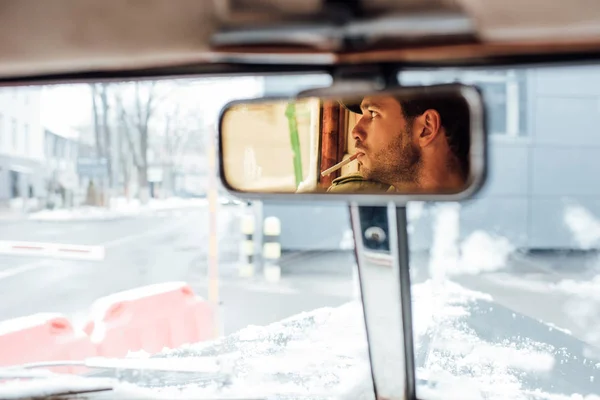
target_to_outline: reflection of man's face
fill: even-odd
[[[374,180],[392,185],[398,182],[416,183],[421,156],[421,151],[412,135],[412,128],[404,116],[399,102],[391,96],[373,96],[364,98],[361,103],[362,117],[354,128],[352,133],[356,143],[357,152],[359,155],[357,159],[361,165],[361,173],[365,179]]]

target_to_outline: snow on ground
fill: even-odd
[[[29,214],[29,219],[39,221],[62,221],[85,220],[111,220],[147,214],[151,214],[158,211],[175,210],[204,207],[208,204],[208,200],[203,198],[187,199],[173,197],[165,199],[150,199],[148,203],[144,205],[137,199],[128,200],[124,198],[119,198],[111,199],[109,207],[101,207],[83,206],[67,209],[45,210]],[[231,202],[238,204],[240,202],[225,196],[221,196],[218,201],[222,204],[227,204]]]
[[[250,396],[260,398],[373,399],[367,343],[360,302],[351,302],[336,308],[324,308],[304,313],[264,327],[250,326],[236,333],[209,343],[201,343],[163,352],[158,356],[170,359],[175,368],[177,361],[197,357],[214,357],[220,365],[229,365],[227,379],[191,383],[181,380],[165,387],[153,386],[156,393],[167,397],[202,398],[246,398]],[[412,287],[417,351],[425,344],[420,339],[427,333],[435,332],[435,340],[429,344],[427,363],[419,368],[417,378],[435,380],[437,387],[419,386],[419,395],[431,398],[490,399],[555,399],[540,392],[533,394],[524,389],[520,380],[523,371],[543,374],[553,368],[555,360],[548,346],[525,340],[521,343],[490,343],[483,340],[464,322],[473,301],[491,299],[488,295],[468,290],[457,284],[448,282],[441,286],[429,281]]]
[[[354,301],[335,308],[323,308],[300,314],[267,326],[250,326],[234,334],[214,340],[164,351],[151,360],[168,362],[169,370],[189,371],[192,360],[214,361],[219,373],[212,380],[201,374],[192,375],[181,372],[154,372],[137,370],[128,378],[121,369],[118,375],[122,381],[115,392],[106,392],[107,398],[131,398],[139,388],[139,396],[150,394],[156,398],[238,398],[373,399],[371,374],[361,302]],[[555,361],[551,346],[526,340],[492,343],[482,340],[466,322],[474,301],[491,300],[488,295],[466,289],[456,283],[435,284],[431,280],[413,286],[413,311],[417,353],[425,345],[428,355],[425,365],[418,366],[417,379],[435,382],[435,386],[420,384],[418,388],[419,397],[435,399],[503,399],[598,400],[592,396],[558,396],[525,389],[521,380],[525,373],[543,374],[553,369]],[[85,384],[77,377],[69,377],[46,385],[33,382],[27,390],[46,390],[50,388],[80,388],[99,383],[91,381]],[[130,361],[140,360],[142,367],[148,354],[130,354]],[[17,386],[12,385],[3,393],[19,393]],[[422,342],[423,336],[433,333],[434,341]]]
[[[480,300],[492,300],[488,295],[468,290],[457,284],[449,282],[441,286],[431,281],[427,281],[412,288],[414,307],[416,347],[418,353],[425,334],[430,337],[425,364],[418,366],[417,379],[430,382],[419,386],[418,392],[421,397],[451,399],[536,399],[541,397],[532,396],[526,392],[521,381],[522,373],[544,374],[553,369],[555,362],[550,346],[530,341],[525,338],[519,342],[490,343],[480,338],[463,317],[469,317],[471,301]]]
[[[54,376],[56,377],[46,379],[22,380],[18,380],[2,383],[0,386],[0,398],[5,399],[44,398],[66,393],[70,391],[90,391],[101,390],[109,388],[113,385],[113,381],[106,379],[87,379],[75,376]]]

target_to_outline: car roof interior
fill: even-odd
[[[78,77],[92,77],[135,75],[147,70],[183,71],[227,73],[231,65],[243,65],[247,69],[254,65],[302,65],[325,66],[340,64],[393,62],[414,63],[464,62],[468,63],[498,61],[507,56],[556,54],[588,56],[600,50],[600,3],[593,0],[576,0],[548,3],[544,0],[370,0],[179,0],[172,2],[161,0],[136,1],[56,0],[50,1],[20,0],[0,2],[0,79],[6,84],[42,79],[71,80]]]

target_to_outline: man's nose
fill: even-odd
[[[366,133],[362,125],[363,118],[361,118],[357,124],[355,126],[352,131],[352,136],[354,140],[360,141],[364,141],[366,137]]]

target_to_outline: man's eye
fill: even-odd
[[[374,118],[378,115],[377,112],[373,111],[369,111],[371,118]]]

